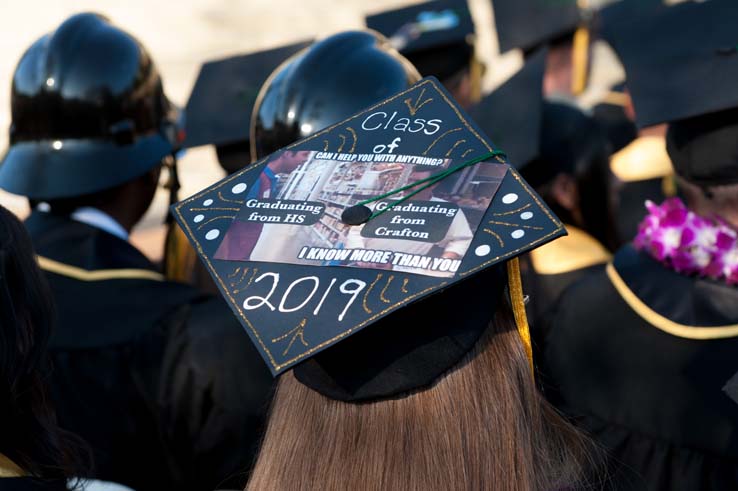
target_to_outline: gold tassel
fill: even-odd
[[[478,103],[481,100],[482,92],[483,66],[481,61],[477,58],[474,52],[470,61],[470,69],[471,99],[474,104]]]
[[[18,478],[26,476],[28,474],[26,472],[6,456],[0,453],[0,478]]]
[[[576,96],[581,94],[586,90],[588,74],[590,34],[587,27],[582,26],[577,29],[574,35],[572,59],[573,66],[572,71],[572,93]]]
[[[196,256],[194,249],[192,248],[182,230],[176,223],[172,222],[169,226],[166,237],[165,243],[164,266],[164,274],[168,280],[186,283],[191,282],[195,264]]]
[[[508,283],[512,307],[518,331],[529,361],[532,376],[534,376],[534,367],[531,337],[526,313],[520,272],[519,259],[516,257],[507,262]]]
[[[573,42],[572,63],[572,94],[576,96],[580,95],[586,90],[589,72],[589,56],[590,32],[586,24],[590,8],[590,0],[577,0],[577,5],[585,20],[582,21],[582,25],[575,31]]]
[[[666,198],[677,196],[678,191],[677,185],[674,174],[668,175],[663,177],[662,184],[662,192]]]

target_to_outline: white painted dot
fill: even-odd
[[[55,79],[52,77],[48,77],[46,81],[46,85],[49,87],[53,87],[55,84]]]
[[[509,193],[504,196],[503,195],[502,202],[505,204],[511,204],[517,201],[518,199],[518,195],[514,193]]]
[[[521,212],[520,218],[523,220],[528,220],[532,218],[533,217],[533,213],[531,212],[523,212],[522,214]]]
[[[203,206],[207,207],[212,205],[213,204],[213,200],[212,199],[208,199],[203,202]]]
[[[233,194],[238,194],[242,193],[247,189],[247,185],[244,183],[240,183],[233,186],[232,191]]]
[[[52,146],[55,150],[59,150],[62,149],[63,145],[63,142],[59,140],[55,140],[52,144]]]
[[[208,240],[213,240],[219,237],[220,233],[220,231],[216,229],[211,229],[213,230],[208,231],[205,237],[207,241]]]
[[[488,255],[491,251],[491,249],[489,245],[484,244],[479,246],[475,249],[475,254],[480,257]]]
[[[522,238],[525,234],[525,231],[521,229],[517,229],[511,233],[511,237],[514,239],[518,239]]]
[[[203,214],[199,214],[195,216],[193,220],[195,224],[196,223],[199,223],[203,221],[204,217],[204,215]]]

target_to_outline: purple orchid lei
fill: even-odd
[[[738,285],[738,233],[719,217],[707,218],[700,216],[689,210],[679,198],[669,198],[660,206],[650,201],[645,202],[649,213],[641,223],[634,244],[637,249],[646,251],[655,259],[676,272],[689,275],[693,274],[723,281],[730,285]]]

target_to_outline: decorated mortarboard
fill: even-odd
[[[427,79],[337,124],[289,146],[173,206],[172,211],[229,304],[275,376],[294,367],[298,380],[332,398],[353,401],[382,398],[426,386],[461,360],[486,329],[504,290],[509,287],[516,314],[524,313],[516,256],[565,234],[564,227],[475,124],[452,99],[436,78]],[[530,347],[524,316],[518,323],[523,341]]]
[[[186,107],[185,116],[185,139],[184,146],[188,148],[206,145],[227,145],[248,141],[252,111],[260,89],[271,73],[282,63],[296,53],[308,46],[311,42],[301,42],[268,50],[206,62],[201,68]]]
[[[504,149],[511,163],[519,169],[538,157],[543,110],[543,81],[546,63],[547,48],[542,48],[527,60],[521,69],[495,90],[481,100],[479,104],[470,110],[470,114],[486,134],[493,135],[497,144]]]
[[[576,0],[492,0],[496,28],[501,54],[513,49],[521,49],[525,52],[531,52],[543,45],[548,44],[568,35],[573,34],[582,22],[583,16]]]
[[[474,51],[472,37],[475,31],[473,19],[466,0],[435,0],[419,4],[367,16],[366,25],[386,36],[395,47],[414,64],[420,73],[425,76],[434,76],[442,80],[453,75],[469,64]]]

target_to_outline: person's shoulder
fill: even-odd
[[[559,298],[557,311],[567,308],[572,307],[579,309],[597,309],[597,305],[592,303],[592,301],[601,301],[606,300],[611,297],[611,284],[607,275],[607,265],[601,264],[577,271],[576,274],[572,274],[568,279],[570,283],[563,291]]]
[[[265,364],[251,341],[247,332],[238,318],[221,297],[202,296],[189,304],[186,314],[177,330],[169,334],[172,342],[200,363],[225,369],[233,368],[233,365],[252,367],[254,371],[262,372],[271,378]]]

